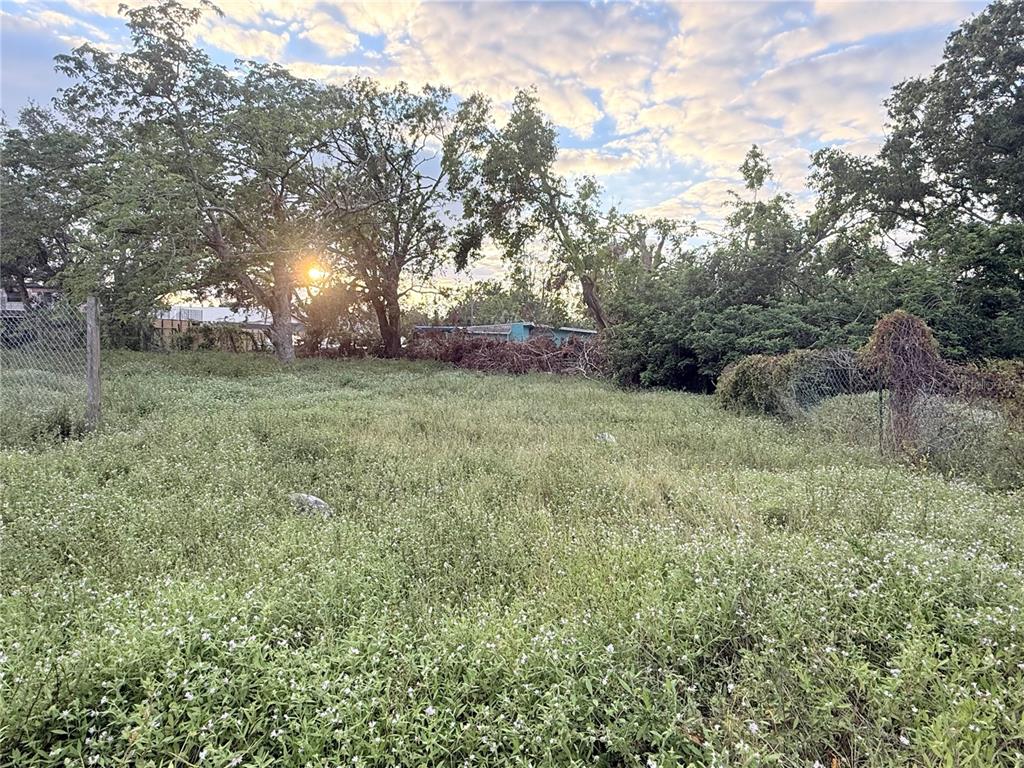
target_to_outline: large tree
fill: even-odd
[[[272,341],[278,358],[286,363],[294,359],[292,307],[299,269],[318,247],[319,200],[311,193],[310,177],[319,173],[316,157],[325,142],[321,85],[294,77],[281,67],[249,63],[232,72],[217,64],[190,42],[202,11],[173,1],[125,12],[133,46],[123,53],[110,53],[86,45],[59,59],[58,67],[76,81],[61,97],[62,111],[90,132],[104,136],[135,164],[161,170],[161,183],[176,190],[153,216],[163,215],[165,237],[176,227],[184,228],[174,240],[195,240],[203,249],[195,253],[196,268],[183,272],[182,289],[220,288],[241,302],[257,304],[270,312]],[[121,176],[110,183],[124,185],[129,198],[132,179]],[[181,205],[186,204],[188,215],[182,216]]]
[[[195,240],[178,236],[191,229],[189,200],[181,197],[182,189],[159,163],[125,147],[124,139],[111,127],[99,134],[77,129],[50,111],[31,106],[20,113],[17,127],[4,128],[2,168],[3,272],[4,287],[26,296],[26,285],[35,281],[58,286],[75,301],[94,294],[102,300],[109,320],[121,321],[151,308],[162,295],[177,288],[192,265]]]
[[[928,76],[910,79],[896,86],[886,104],[888,112],[887,137],[876,157],[858,157],[832,148],[817,153],[812,181],[819,194],[818,217],[835,221],[842,230],[859,229],[900,258],[902,270],[951,286],[941,302],[933,300],[921,308],[947,349],[965,357],[1024,355],[1024,294],[1024,5],[1016,2],[995,2],[955,31],[946,42],[942,61]]]
[[[37,107],[31,107],[20,112],[18,126],[0,125],[0,223],[3,245],[0,254],[3,288],[19,295],[22,301],[28,301],[27,284],[48,281],[71,261],[75,222],[81,212],[85,173],[92,155],[85,137],[54,121],[53,115]]]
[[[453,175],[461,176],[471,156],[479,152],[485,139],[489,107],[480,95],[456,101],[449,89],[426,87],[417,93],[404,84],[388,88],[371,80],[357,79],[330,90],[331,122],[324,151],[335,161],[334,172],[324,174],[317,188],[325,204],[325,215],[330,228],[329,246],[334,263],[358,281],[377,316],[384,356],[397,356],[401,349],[401,299],[419,280],[429,278],[445,263],[462,269],[482,245],[479,231],[463,219],[460,193],[451,183]]]
[[[553,167],[557,157],[556,128],[541,112],[535,92],[522,90],[516,97],[508,124],[494,133],[472,177],[465,179],[467,207],[510,259],[518,259],[532,245],[540,244],[551,256],[556,286],[573,279],[579,286],[583,301],[597,329],[604,330],[611,323],[602,293],[619,267],[628,262],[650,269],[664,258],[667,245],[676,243],[676,225],[668,220],[650,221],[636,214],[626,215],[605,207],[600,186],[593,177],[583,176],[572,180],[559,175]]]

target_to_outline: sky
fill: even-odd
[[[721,219],[728,190],[739,188],[738,166],[752,143],[759,144],[775,168],[775,188],[806,201],[805,177],[811,152],[829,145],[867,154],[876,149],[884,136],[884,100],[892,86],[907,77],[926,74],[939,62],[945,37],[985,4],[968,2],[697,2],[679,3],[376,2],[335,0],[219,0],[223,17],[208,16],[197,40],[217,60],[229,64],[234,58],[279,61],[297,74],[334,82],[358,74],[414,84],[446,84],[462,95],[481,90],[501,106],[521,87],[536,85],[544,108],[560,129],[560,170],[599,176],[610,201],[624,209],[712,223]],[[114,49],[125,44],[125,28],[118,12],[119,0],[3,0],[0,105],[9,119],[30,100],[45,104],[62,83],[52,68],[52,57],[86,41]]]

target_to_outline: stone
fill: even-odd
[[[305,515],[321,516],[327,518],[334,515],[334,511],[332,507],[320,498],[309,494],[296,492],[288,494],[288,497],[296,509],[297,513]]]
[[[600,442],[611,444],[616,444],[617,442],[616,438],[611,434],[606,432],[602,432],[595,435],[595,439]]]

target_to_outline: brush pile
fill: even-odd
[[[512,342],[475,336],[464,333],[431,333],[415,336],[406,347],[406,354],[409,358],[436,360],[450,363],[459,367],[493,373],[523,374],[528,373],[549,373],[590,377],[605,377],[608,371],[607,357],[601,341],[570,338],[559,346],[549,337],[540,337],[521,342]]]

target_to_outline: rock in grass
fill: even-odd
[[[595,435],[595,439],[600,442],[611,444],[616,444],[617,442],[615,436],[611,434],[606,432],[602,432]]]
[[[288,498],[292,502],[298,514],[320,516],[327,518],[333,516],[334,512],[333,508],[323,500],[315,496],[308,494],[295,492],[288,494]]]

